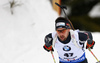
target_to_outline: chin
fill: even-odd
[[[65,39],[61,39],[61,41],[65,41]]]

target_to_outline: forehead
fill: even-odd
[[[59,28],[56,30],[62,30],[67,28]]]

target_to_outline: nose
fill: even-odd
[[[62,32],[58,34],[61,36],[64,34]]]

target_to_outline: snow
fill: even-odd
[[[96,42],[94,48],[93,47],[92,51],[98,59],[99,61],[100,59],[100,54],[98,53],[100,53],[99,49],[100,45],[99,47],[100,43],[99,44],[100,40],[99,38],[100,36],[100,32],[95,32],[93,33],[92,33],[94,41]],[[86,51],[86,55],[88,59],[89,63],[96,63],[97,61],[91,53],[87,50]]]
[[[44,39],[45,35],[49,33],[54,31],[55,30],[54,26],[54,22],[57,17],[58,17],[57,13],[53,10],[49,1],[50,0],[14,0],[18,3],[16,4],[22,4],[19,6],[17,6],[13,8],[13,10],[14,14],[12,15],[10,11],[9,1],[11,0],[0,0],[0,32],[0,63],[53,63],[53,60],[51,54],[47,52],[43,49],[44,41]],[[99,40],[100,34],[100,32],[93,33],[94,39],[96,42],[96,44],[93,50],[92,50],[98,58],[100,58],[99,49],[98,51],[99,44],[100,38]],[[88,61],[89,59],[89,63],[95,63],[96,61],[95,59],[88,50],[86,50]],[[57,63],[59,62],[58,60],[58,56],[56,50],[54,53],[55,58]]]
[[[88,15],[92,18],[98,17],[99,19],[100,15],[100,2],[96,4],[91,10]]]

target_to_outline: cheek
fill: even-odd
[[[62,36],[64,34],[60,33],[57,33],[58,37]]]
[[[65,35],[63,36],[66,36],[66,38],[69,34],[69,32],[67,32],[63,34]]]
[[[65,30],[68,32],[70,32],[70,29]]]

